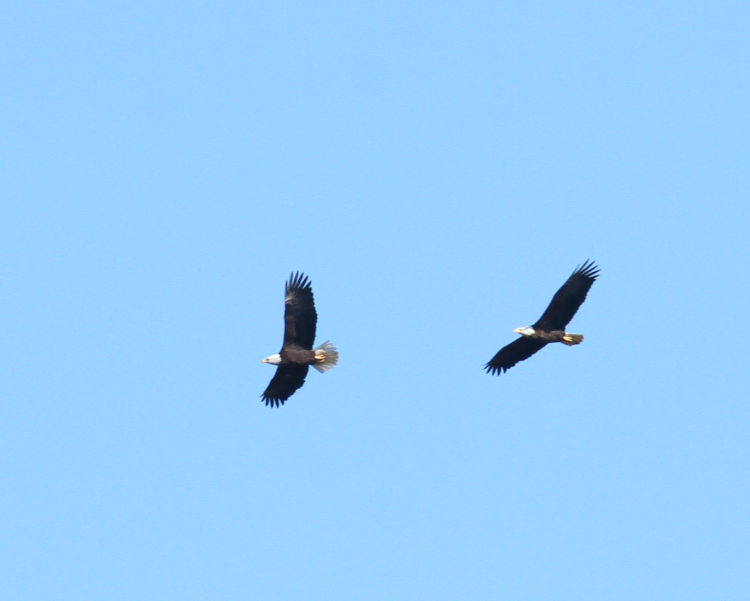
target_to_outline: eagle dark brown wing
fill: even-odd
[[[588,260],[577,268],[559,290],[555,294],[551,302],[537,322],[531,326],[537,329],[546,331],[563,330],[571,320],[585,299],[589,290],[599,274],[599,269],[593,261]]]
[[[499,350],[491,360],[486,364],[485,369],[488,373],[495,375],[505,372],[519,362],[528,358],[545,346],[548,342],[538,339],[522,336]]]
[[[275,374],[262,396],[266,405],[277,406],[282,405],[293,393],[303,385],[308,371],[308,365],[287,365],[278,366]]]
[[[290,278],[285,287],[285,324],[283,348],[290,344],[295,344],[306,349],[312,349],[316,331],[317,315],[314,305],[314,299],[309,278],[300,272],[290,274]]]

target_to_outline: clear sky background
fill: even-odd
[[[747,600],[750,596],[750,403],[748,370],[750,90],[750,9],[745,2],[501,2],[7,3],[3,9],[1,124],[2,400],[0,419],[0,585],[7,600],[561,600]],[[284,282],[293,269],[310,275],[319,313],[318,340],[331,339],[341,351],[340,365],[324,375],[311,371],[305,385],[281,409],[266,408],[258,399],[275,370],[259,361],[281,348]],[[600,263],[601,275],[569,329],[587,336],[580,347],[551,346],[500,377],[485,375],[482,365],[523,326],[534,322],[571,271],[588,257]]]

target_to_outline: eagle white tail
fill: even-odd
[[[581,343],[584,337],[579,334],[575,334],[565,333],[562,338],[563,343],[570,346],[575,345]]]
[[[314,349],[315,363],[311,364],[315,369],[322,373],[334,367],[338,361],[338,350],[328,341],[327,341]]]

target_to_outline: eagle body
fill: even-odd
[[[281,361],[279,365],[312,365],[315,361],[315,352],[312,350],[303,348],[295,344],[291,344],[286,348],[282,348],[279,354],[281,358]]]
[[[563,330],[556,330],[548,331],[533,329],[533,333],[526,335],[527,337],[538,340],[548,342],[563,342],[567,333]]]
[[[313,345],[316,331],[317,315],[314,304],[314,299],[309,278],[301,273],[292,273],[285,287],[285,324],[283,345],[279,353],[269,356],[261,361],[277,366],[277,371],[262,396],[267,406],[280,406],[298,389],[303,385],[310,365],[322,373],[330,369],[338,362],[338,351],[328,340],[314,349]]]
[[[522,334],[520,338],[500,349],[484,368],[493,375],[505,372],[517,363],[526,359],[550,343],[560,342],[568,346],[576,345],[582,342],[584,335],[568,333],[565,329],[585,299],[589,290],[599,274],[599,269],[593,261],[588,260],[578,267],[556,293],[539,320],[530,326],[514,329],[515,333]]]

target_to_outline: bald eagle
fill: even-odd
[[[486,371],[494,375],[507,371],[517,363],[526,359],[551,342],[560,342],[569,346],[579,344],[583,339],[583,335],[567,333],[563,330],[571,320],[585,299],[590,288],[599,274],[599,269],[593,261],[588,260],[578,267],[556,293],[549,305],[537,322],[530,326],[517,328],[513,331],[523,336],[502,348],[485,366]]]
[[[332,368],[338,361],[338,350],[328,341],[312,349],[316,331],[317,314],[314,305],[314,300],[309,278],[300,272],[292,273],[285,287],[285,324],[283,344],[280,352],[263,359],[262,362],[278,366],[276,372],[262,396],[265,404],[277,407],[282,404],[298,389],[303,385],[310,365],[320,372],[324,372]]]

